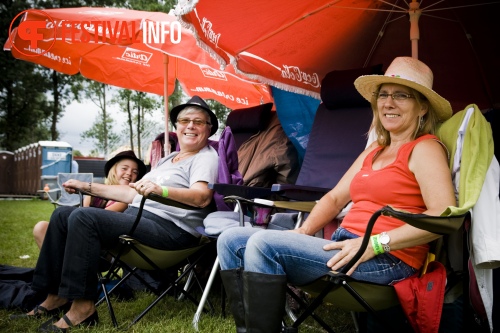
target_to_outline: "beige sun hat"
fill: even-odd
[[[433,80],[433,74],[430,68],[425,64],[417,59],[409,57],[396,57],[387,69],[384,75],[371,75],[361,76],[356,79],[354,84],[359,93],[370,102],[373,95],[381,84],[389,83],[400,84],[414,89],[420,92],[427,98],[438,117],[442,121],[449,119],[452,115],[452,108],[448,101],[432,90]]]

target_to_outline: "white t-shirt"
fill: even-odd
[[[179,152],[174,152],[160,160],[156,168],[150,172],[146,174],[143,178],[151,181],[161,186],[181,188],[188,188],[197,182],[216,183],[218,174],[218,154],[212,147],[207,146],[194,155],[178,162],[174,164],[172,160]],[[165,219],[174,223],[179,227],[197,237],[201,236],[194,228],[203,225],[203,220],[210,211],[208,207],[196,210],[187,210],[165,205],[148,199],[145,204],[144,209]],[[137,194],[130,206],[139,207],[142,196]]]

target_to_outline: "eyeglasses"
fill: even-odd
[[[392,99],[392,100],[399,101],[405,101],[410,98],[415,98],[415,96],[410,94],[404,93],[395,93],[391,94],[387,93],[382,93],[374,92],[373,95],[374,96],[378,99],[376,100],[386,100],[390,95]]]
[[[182,118],[178,118],[177,121],[177,123],[183,125],[188,125],[191,121],[196,126],[200,126],[211,125],[210,123],[201,119],[196,119]]]

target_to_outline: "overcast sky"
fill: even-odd
[[[98,108],[93,102],[88,101],[83,103],[73,102],[67,106],[63,116],[59,121],[57,126],[60,133],[60,140],[69,143],[73,148],[73,150],[79,150],[84,156],[88,155],[93,148],[92,142],[87,140],[83,141],[81,139],[81,134],[92,127],[98,113]],[[119,118],[116,112],[116,106],[110,106],[112,116],[119,124],[114,128],[120,128],[121,130],[122,125],[119,121]]]
[[[73,150],[79,150],[84,156],[88,156],[94,148],[93,141],[91,140],[81,140],[81,134],[91,128],[97,117],[99,108],[92,101],[85,101],[81,103],[73,102],[67,106],[64,115],[59,121],[57,127],[60,133],[60,140],[68,143],[72,146]],[[108,104],[107,109],[111,118],[113,119],[114,123],[112,131],[121,136],[126,122],[126,115],[118,109],[117,104]],[[106,158],[108,156],[100,156]],[[157,113],[161,112],[159,109]]]
[[[84,131],[89,130],[97,117],[99,108],[92,101],[84,101],[81,103],[73,102],[65,108],[64,116],[58,122],[57,127],[60,133],[60,140],[68,143],[72,146],[73,150],[79,150],[84,156],[88,156],[94,147],[92,141],[87,140],[83,141],[80,136]],[[126,121],[126,114],[120,111],[118,105],[109,103],[107,109],[111,118],[114,120],[113,131],[122,137]],[[151,142],[156,135],[163,131],[164,123],[163,111],[162,107],[154,111],[153,114],[147,114],[146,117],[149,120],[158,121],[159,126],[157,133],[152,133]],[[128,146],[128,142],[125,138],[125,145]],[[123,147],[118,149],[123,151]],[[107,156],[102,156],[106,158]]]

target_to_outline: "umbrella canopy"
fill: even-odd
[[[186,29],[182,29],[175,16],[162,13],[130,10],[117,8],[90,8],[84,7],[26,11],[19,27],[13,29],[3,50],[10,50],[16,58],[36,63],[69,75],[80,73],[86,78],[123,88],[157,94],[165,96],[166,120],[166,129],[168,124],[168,96],[174,89],[175,79],[179,80],[184,91],[191,96],[195,94],[205,99],[214,99],[232,109],[257,105],[272,101],[268,86],[235,73],[233,69],[226,67],[224,71],[220,70],[220,65],[198,46],[192,33]],[[30,35],[33,22],[43,22],[41,26],[37,26],[36,31],[44,37],[34,42]]]
[[[250,77],[280,88],[319,98],[321,80],[329,71],[365,67],[382,63],[385,69],[396,56],[414,56],[430,66],[434,73],[434,89],[450,101],[455,112],[471,103],[476,103],[482,108],[500,107],[500,63],[497,57],[496,45],[500,37],[500,24],[497,16],[500,10],[500,2],[496,1],[485,4],[486,0],[439,0],[421,1],[413,0],[409,3],[401,0],[317,0],[313,1],[293,0],[241,0],[236,4],[226,0],[180,0],[176,8],[176,12],[183,24],[194,31],[202,46],[218,58],[221,64],[233,63],[237,69]]]

